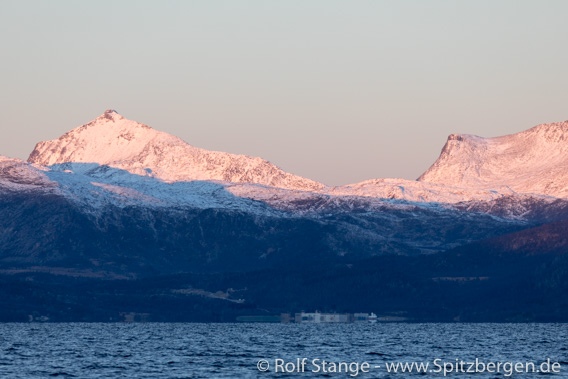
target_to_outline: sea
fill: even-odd
[[[425,323],[283,324],[253,323],[249,324],[145,323],[4,323],[0,325],[0,378],[41,378],[64,377],[91,378],[275,378],[328,377],[349,378],[463,377],[488,378],[568,378],[568,324],[543,324]]]

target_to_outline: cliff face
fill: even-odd
[[[518,193],[546,195],[563,198],[568,197],[568,122],[543,124],[516,134],[492,138],[485,138],[469,135],[450,135],[438,159],[418,180],[422,182],[434,183],[448,186],[475,189],[491,189],[505,186]]]

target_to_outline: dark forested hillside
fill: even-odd
[[[88,321],[121,320],[126,313],[140,314],[149,321],[233,321],[240,315],[263,315],[310,310],[345,312],[374,312],[386,319],[410,321],[568,321],[568,252],[566,240],[568,221],[545,225],[468,245],[437,254],[413,256],[383,255],[354,261],[349,263],[329,260],[297,261],[296,266],[291,264],[255,270],[200,273],[194,272],[116,280],[28,272],[1,276],[0,314],[1,320],[24,321],[31,317],[46,317],[53,321],[75,320]]]

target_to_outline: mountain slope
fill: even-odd
[[[58,187],[57,183],[49,179],[45,173],[48,169],[41,167],[31,165],[19,159],[10,158],[0,155],[0,192],[26,192],[36,190],[47,192],[57,191]]]
[[[518,193],[530,193],[564,198],[568,196],[568,126],[568,121],[558,123],[542,124],[520,133],[492,138],[483,138],[478,136],[453,134],[449,136],[439,158],[418,180],[424,182],[440,184],[448,186],[475,189],[487,189],[505,186]]]
[[[166,133],[157,131],[143,124],[125,119],[113,110],[107,110],[104,114],[84,125],[74,129],[55,140],[38,143],[27,161],[45,166],[69,162],[80,163],[95,163],[121,169],[140,176],[151,176],[167,182],[202,180],[214,180],[240,183],[245,182],[290,189],[315,190],[324,187],[320,183],[287,173],[264,159],[240,155],[209,151],[191,146],[179,138]]]
[[[285,264],[293,265],[301,261],[349,261],[382,254],[412,255],[437,252],[482,238],[521,229],[531,225],[524,220],[506,219],[488,214],[458,210],[436,204],[410,202],[353,196],[333,196],[315,192],[281,189],[254,184],[216,183],[208,181],[165,182],[156,178],[139,176],[117,168],[90,163],[65,163],[44,167],[18,160],[0,157],[0,273],[10,274],[24,270],[107,276],[117,275],[130,277],[145,273],[232,269],[243,270],[256,267],[274,267]]]
[[[274,188],[303,191],[326,196],[351,196],[396,199],[419,202],[457,203],[467,201],[489,201],[518,194],[530,194],[541,196],[568,197],[568,156],[568,122],[541,125],[520,133],[496,138],[485,138],[469,135],[451,135],[437,161],[417,181],[401,179],[375,179],[339,187],[331,187],[285,172],[269,162],[259,158],[205,150],[191,146],[177,137],[153,129],[137,122],[128,120],[112,110],[108,111],[89,123],[74,129],[55,140],[38,143],[29,157],[28,162],[51,167],[51,171],[71,171],[78,173],[100,171],[107,167],[122,170],[135,176],[153,178],[167,182],[216,181],[258,185]],[[246,190],[239,188],[236,192],[247,192],[246,198],[263,200],[271,196],[287,202],[291,195],[275,189],[273,196],[267,188],[251,187]],[[306,195],[291,194],[293,198]]]
[[[387,199],[398,199],[416,202],[434,202],[451,204],[460,202],[477,200],[480,201],[488,201],[516,194],[510,188],[503,186],[487,189],[455,187],[441,184],[422,182],[397,178],[388,178],[386,179],[373,179],[357,183],[339,187],[334,187],[327,190],[327,193],[337,196],[359,196],[380,198]]]

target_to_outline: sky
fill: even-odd
[[[38,141],[53,139],[113,108],[123,116],[177,136],[201,148],[263,157],[285,170],[330,185],[341,185],[373,178],[392,177],[415,179],[435,161],[450,133],[466,133],[489,137],[519,132],[542,123],[568,120],[568,33],[566,29],[568,1],[432,0],[363,1],[359,0],[203,1],[22,1],[0,0],[0,155],[26,159]]]

